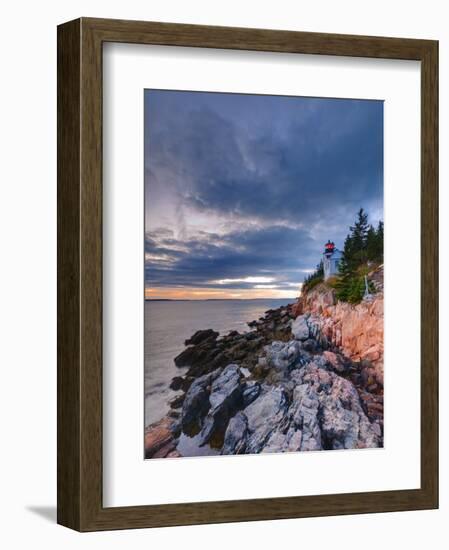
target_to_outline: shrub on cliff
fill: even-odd
[[[313,272],[304,279],[302,287],[302,292],[307,292],[316,286],[324,280],[324,269],[323,262],[322,259],[316,267],[315,271]]]
[[[356,304],[360,302],[364,296],[365,290],[365,277],[360,275],[354,275],[353,277],[349,278],[346,285],[342,288],[338,288],[337,293],[337,298],[343,301]],[[368,281],[368,288],[370,293],[374,294],[376,291],[374,286],[371,281]]]

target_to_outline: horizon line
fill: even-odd
[[[144,298],[144,301],[205,301],[243,301],[266,300],[296,300],[299,296],[294,296],[292,297],[288,297],[282,298],[284,297],[251,298],[181,298],[177,299],[169,298]]]

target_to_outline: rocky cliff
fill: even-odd
[[[357,305],[336,302],[334,291],[325,285],[317,287],[300,298],[296,304],[267,311],[264,317],[248,323],[250,330],[241,334],[235,331],[222,336],[210,329],[199,331],[186,341],[186,349],[174,360],[178,367],[188,369],[173,379],[171,387],[181,393],[172,401],[170,414],[145,430],[146,458],[193,456],[201,454],[230,454],[380,447],[383,442],[383,273],[379,270],[370,275],[378,293]]]
[[[337,348],[347,357],[355,362],[369,362],[374,371],[376,380],[383,385],[383,360],[384,352],[383,341],[384,319],[383,266],[381,266],[367,275],[377,292],[357,305],[336,301],[335,291],[324,283],[320,284],[309,292],[299,298],[293,312],[295,316],[308,315],[310,323],[317,325],[322,338],[326,340],[330,346]]]

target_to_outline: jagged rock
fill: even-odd
[[[189,346],[175,359],[176,365],[189,367],[186,376],[172,379],[171,388],[184,393],[171,401],[172,407],[179,407],[183,399],[181,412],[171,411],[167,416],[168,426],[153,426],[154,434],[150,435],[149,457],[176,456],[177,439],[182,430],[189,437],[197,436],[195,445],[209,444],[223,454],[285,452],[374,447],[383,445],[383,373],[378,367],[383,361],[382,338],[375,342],[372,330],[382,313],[379,294],[371,304],[364,303],[357,306],[334,303],[331,293],[314,308],[312,302],[303,302],[301,315],[294,320],[292,307],[269,310],[260,319],[249,324],[254,330],[241,334],[234,330],[221,338],[213,329],[198,331],[185,343]],[[349,358],[342,353],[340,347],[343,342],[364,348]],[[377,319],[368,319],[366,336],[360,332],[367,313]],[[347,327],[356,340],[350,340],[346,331]]]
[[[315,389],[309,384],[303,384],[296,386],[293,395],[293,401],[289,412],[291,420],[291,429],[301,430],[301,438],[299,450],[306,451],[321,450],[322,446],[321,441],[321,433],[318,416],[320,403]]]
[[[324,371],[312,363],[304,369],[303,381],[312,385],[320,404],[321,426],[321,435],[323,448],[338,449],[344,448],[348,449],[352,448],[379,447],[381,442],[377,433],[378,429],[372,425],[363,410],[357,390],[351,382],[330,371]],[[317,387],[322,391],[317,391]]]
[[[252,338],[247,341],[247,349],[253,351],[251,350],[256,350],[261,347],[264,341],[264,338],[260,337],[256,338]]]
[[[312,353],[316,353],[319,349],[319,345],[316,340],[312,338],[308,338],[307,340],[303,341],[303,349]]]
[[[176,445],[174,441],[175,440],[170,440],[167,444],[162,447],[151,456],[151,458],[164,458],[175,451],[176,449]]]
[[[182,457],[181,453],[176,449],[167,454],[164,458],[178,458]]]
[[[191,424],[200,422],[208,411],[210,406],[209,397],[209,385],[221,374],[221,369],[216,369],[216,370],[200,377],[192,383],[185,396],[182,411],[182,425],[183,429],[188,429]]]
[[[302,439],[302,430],[291,428],[284,433],[278,431],[273,433],[270,437],[267,443],[263,448],[261,452],[265,453],[288,452],[300,451]]]
[[[216,340],[220,333],[214,331],[211,329],[207,329],[205,330],[199,330],[189,339],[185,341],[185,346],[192,345],[198,345],[202,343],[206,340]]]
[[[185,394],[181,394],[176,396],[169,401],[169,405],[171,409],[179,409],[182,405],[185,398]]]
[[[310,451],[330,449],[377,447],[381,444],[381,427],[378,422],[372,423],[364,413],[357,391],[351,382],[326,369],[327,361],[309,362],[306,366],[293,370],[286,388],[265,386],[260,395],[250,405],[245,407],[235,422],[236,426],[229,424],[225,437],[226,453],[237,447],[247,453],[273,452]],[[244,431],[242,423],[246,417],[247,424]],[[287,398],[291,391],[291,399]],[[286,392],[287,387],[291,388]]]
[[[207,355],[207,350],[200,348],[196,346],[189,346],[178,355],[174,359],[175,365],[179,367],[190,366],[195,363],[200,361],[206,359]]]
[[[242,395],[244,386],[240,383],[243,376],[238,365],[231,364],[224,368],[220,375],[213,380],[209,397],[210,408],[206,418],[200,436],[200,445],[207,443],[216,430],[224,430],[230,417],[238,405]]]
[[[295,319],[291,326],[291,331],[293,335],[296,340],[301,340],[303,341],[309,339],[310,333],[309,326],[307,322],[307,315],[301,315]]]
[[[376,371],[377,384],[383,385],[383,325],[384,321],[383,266],[368,274],[368,278],[375,283],[377,292],[374,296],[372,301],[363,301],[356,305],[335,300],[335,290],[328,288],[324,285],[319,285],[301,296],[295,308],[295,314],[300,314],[300,319],[305,315],[309,315],[308,323],[309,327],[313,324],[318,327],[320,342],[328,342],[330,346],[340,349],[343,355],[353,361],[360,361],[366,359],[371,361]]]
[[[328,362],[330,366],[335,372],[339,373],[343,373],[345,370],[345,366],[340,356],[339,357],[336,353],[329,351],[324,351],[322,355],[324,359]]]
[[[221,409],[234,403],[240,395],[242,391],[240,381],[243,376],[238,365],[234,364],[231,364],[224,368],[220,375],[213,381],[209,400],[211,405],[211,412],[212,414]]]
[[[287,396],[284,390],[280,387],[274,387],[265,391],[254,401],[247,407],[244,410],[248,423],[248,430],[249,434],[246,445],[246,452],[251,453],[257,453],[262,450],[268,438],[283,418],[287,410],[288,404]]]
[[[243,341],[239,341],[233,346],[229,349],[227,353],[229,357],[231,357],[234,361],[237,360],[244,358],[248,351],[248,343],[245,338]]]
[[[277,370],[284,370],[293,365],[299,357],[301,353],[301,344],[298,342],[293,340],[286,342],[275,341],[270,345],[265,347],[267,365]]]
[[[251,403],[259,396],[261,389],[260,385],[256,382],[247,382],[244,390],[242,395],[242,399],[243,407],[247,407]]]
[[[246,415],[239,411],[230,421],[225,434],[223,446],[221,452],[222,455],[231,454],[239,454],[245,452],[247,435],[248,433],[248,423]]]
[[[197,331],[189,340],[186,340],[190,345],[174,358],[174,362],[179,367],[189,367],[186,377],[187,380],[191,377],[196,378],[225,365],[230,362],[229,357],[225,350],[226,347],[222,340],[217,341],[218,332],[210,330]]]
[[[183,388],[184,380],[184,378],[180,376],[175,376],[172,380],[169,387],[173,390],[176,391],[177,391]]]
[[[371,422],[376,423],[381,426],[383,426],[383,395],[376,395],[371,393],[371,392],[360,390],[358,391],[362,406],[365,413],[367,415]]]
[[[320,284],[311,291],[301,295],[297,302],[293,307],[292,313],[294,317],[296,317],[305,313],[315,313],[319,315],[325,313],[326,309],[331,306],[334,306],[337,302],[335,294],[335,290],[330,288],[323,284]]]
[[[166,417],[161,420],[148,426],[145,431],[145,459],[154,458],[162,458],[175,449],[175,443],[171,429],[173,422],[170,418]]]

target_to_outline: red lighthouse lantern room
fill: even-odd
[[[329,254],[330,255],[334,252],[335,248],[335,244],[329,240],[328,241],[325,245],[325,254]]]

